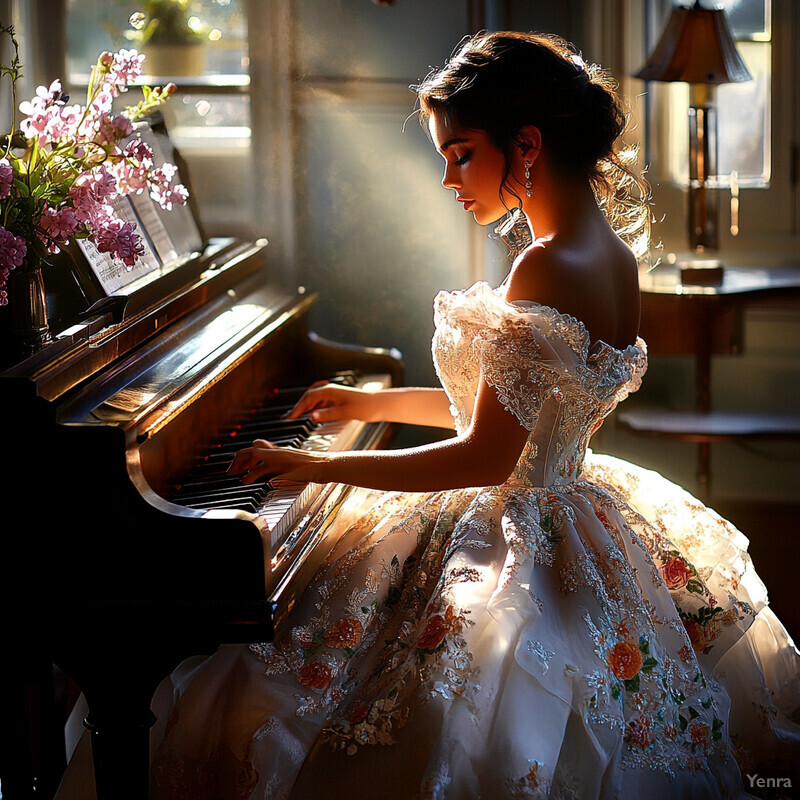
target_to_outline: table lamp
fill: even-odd
[[[716,85],[752,80],[736,48],[723,8],[706,9],[697,0],[692,7],[675,6],[658,43],[645,64],[634,76],[646,81],[687,82],[690,86],[689,129],[689,163],[688,230],[690,247],[698,254],[718,249],[718,209],[716,193],[709,183],[717,168],[717,133],[715,99]],[[682,272],[687,276],[701,274],[703,266],[721,274],[722,268],[717,260],[690,262]]]

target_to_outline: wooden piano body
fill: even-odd
[[[13,699],[1,721],[0,778],[4,798],[51,796],[63,753],[63,717],[49,732],[30,722],[32,706],[43,701],[31,688],[56,665],[80,687],[88,703],[99,797],[146,798],[150,701],[156,685],[186,656],[214,651],[223,642],[269,641],[273,629],[326,551],[325,526],[346,498],[348,487],[309,487],[291,510],[295,518],[276,519],[268,496],[255,511],[238,509],[236,501],[210,510],[173,501],[185,477],[224,439],[236,433],[235,421],[268,401],[280,386],[303,386],[346,370],[365,374],[367,380],[395,386],[402,381],[402,365],[397,352],[334,345],[309,334],[307,319],[314,297],[274,285],[269,279],[266,242],[210,244],[197,258],[186,260],[127,302],[121,320],[106,315],[86,320],[69,334],[0,374],[0,437],[4,455],[3,616],[3,686]],[[388,426],[351,423],[323,436],[323,446],[354,449],[384,445],[390,433]]]

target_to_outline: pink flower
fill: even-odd
[[[87,124],[91,127],[96,126],[96,121],[103,113],[110,113],[112,107],[114,96],[112,92],[105,90],[100,90],[92,101],[87,110]]]
[[[38,137],[40,146],[53,142],[76,138],[79,123],[83,115],[83,109],[80,105],[66,106],[67,97],[61,90],[60,81],[54,81],[48,89],[41,85],[37,88],[35,97],[20,104],[18,109],[28,116],[20,124],[21,129],[27,138]]]
[[[127,267],[133,267],[138,256],[144,254],[144,247],[140,237],[136,232],[134,222],[123,222],[120,218],[111,217],[94,231],[90,238],[94,241],[99,251],[109,253],[122,261]]]
[[[3,199],[9,196],[13,182],[13,169],[7,159],[5,158],[0,159],[0,199]]]
[[[182,184],[171,185],[172,180],[177,171],[176,167],[169,163],[164,163],[162,167],[152,170],[150,174],[150,196],[164,209],[171,210],[173,204],[184,205],[188,197],[188,192]]]
[[[24,239],[15,235],[1,226],[0,227],[0,268],[11,269],[18,267],[22,264],[27,252],[27,245]]]
[[[117,96],[121,93],[127,91],[127,86],[133,83],[141,75],[144,58],[144,54],[139,54],[135,49],[131,50],[123,49],[113,55],[113,61],[110,67],[110,72],[104,79],[113,95]]]
[[[97,132],[94,141],[101,146],[112,145],[132,134],[133,130],[133,126],[127,118],[121,115],[112,116],[102,111],[96,123],[96,128]]]
[[[145,189],[149,188],[149,174],[154,164],[154,154],[152,148],[146,143],[140,139],[132,139],[126,146],[119,160],[110,167],[111,171],[116,180],[117,192],[124,195],[140,192]]]
[[[27,245],[24,239],[16,236],[11,232],[0,226],[0,306],[7,305],[8,301],[6,292],[4,288],[11,270],[21,265],[27,252]]]
[[[121,195],[125,195],[140,192],[148,187],[147,172],[147,168],[134,166],[126,161],[120,161],[112,166],[111,170],[116,180],[117,190]]]
[[[116,194],[116,181],[112,174],[105,166],[101,166],[90,173],[87,180],[91,188],[91,191],[96,200],[101,203],[113,198]]]
[[[123,156],[136,162],[142,167],[151,168],[154,163],[154,152],[149,144],[139,138],[129,141],[123,152]]]
[[[64,206],[58,209],[48,205],[40,220],[40,224],[42,228],[50,238],[56,241],[64,243],[81,227],[81,223],[74,210],[68,206]]]
[[[62,97],[61,86],[60,81],[54,80],[48,89],[43,86],[36,87],[36,96],[29,101],[23,101],[19,106],[19,110],[24,114],[30,116],[41,113],[55,102]]]
[[[71,188],[67,196],[67,200],[72,204],[73,211],[77,219],[84,223],[89,223],[90,227],[94,227],[94,221],[103,209],[102,201],[99,202],[93,191],[93,186],[90,182],[80,183],[76,182]]]

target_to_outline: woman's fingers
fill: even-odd
[[[297,468],[303,459],[303,453],[295,448],[282,447],[265,440],[259,439],[254,441],[253,446],[237,452],[228,470],[232,474],[244,473],[241,479],[243,484],[251,484],[265,478],[272,478],[286,474]]]
[[[288,419],[293,419],[308,413],[320,404],[327,402],[324,390],[328,384],[323,381],[312,384],[306,391],[291,411],[286,415]]]
[[[252,473],[254,470],[263,465],[263,455],[271,449],[277,449],[275,445],[265,440],[257,439],[254,442],[252,447],[241,450],[236,453],[232,462],[228,469],[229,473],[236,474],[241,473],[246,471]]]
[[[308,413],[314,421],[325,421],[351,418],[346,412],[350,405],[354,396],[359,390],[323,382],[313,385],[308,389],[295,406],[287,415],[287,419],[293,419]],[[324,408],[328,410],[325,414],[319,415]]]

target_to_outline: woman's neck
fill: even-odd
[[[538,171],[537,179],[534,183],[531,197],[522,196],[522,209],[528,219],[534,238],[539,239],[571,236],[573,232],[584,227],[589,220],[601,213],[588,180],[582,177],[571,177],[557,176],[550,170],[543,169]]]

